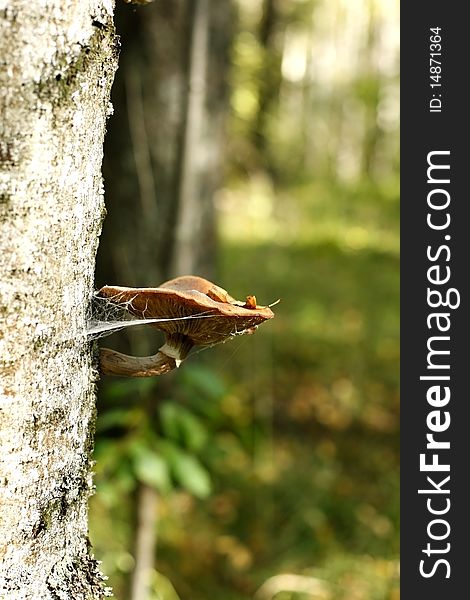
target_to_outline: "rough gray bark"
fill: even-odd
[[[101,170],[103,141],[111,86],[117,64],[117,39],[113,29],[113,0],[0,0],[0,378],[0,597],[10,599],[90,599],[105,596],[99,569],[90,554],[87,532],[87,503],[91,488],[91,457],[95,416],[93,359],[85,334],[87,309],[93,285],[94,260],[104,211]]]

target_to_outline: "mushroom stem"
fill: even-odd
[[[143,357],[137,357],[131,356],[106,348],[100,348],[100,369],[103,374],[130,377],[144,377],[162,375],[178,367],[187,355],[193,346],[192,342],[187,336],[180,334],[173,334],[167,336],[164,344],[155,355]]]
[[[159,351],[155,355],[143,357],[137,357],[131,356],[106,348],[100,348],[100,369],[103,374],[127,377],[144,377],[162,375],[176,368],[180,364],[175,359]]]

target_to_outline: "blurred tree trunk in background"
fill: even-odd
[[[363,148],[361,171],[372,179],[376,174],[374,169],[380,141],[383,136],[383,132],[377,122],[381,89],[383,82],[381,77],[377,76],[372,57],[378,54],[378,39],[380,36],[380,28],[376,16],[373,3],[371,3],[370,8],[367,32],[367,41],[365,48],[363,61],[365,70],[368,74],[364,87],[363,96],[365,100],[365,116]]]
[[[200,168],[205,159],[204,152],[205,147],[202,136],[204,120],[204,106],[207,95],[206,80],[208,56],[209,12],[209,0],[197,0],[191,8],[186,86],[182,133],[178,170],[177,200],[174,213],[175,219],[174,234],[171,246],[170,273],[176,276],[191,273],[196,269],[204,251],[198,250],[199,246],[204,246],[205,239],[201,235],[204,225],[208,230],[212,223],[212,198],[205,198],[198,190]],[[206,230],[212,237],[215,232]]]
[[[98,283],[155,287],[167,279],[178,275],[194,273],[209,277],[214,274],[216,239],[214,223],[213,197],[221,178],[223,151],[223,127],[227,111],[229,51],[234,20],[231,2],[222,3],[215,0],[180,0],[166,3],[157,2],[143,8],[117,7],[117,26],[122,38],[123,51],[113,93],[116,115],[111,122],[105,152],[105,172],[108,214],[98,257]],[[156,539],[157,492],[142,484],[137,494],[136,519],[135,565],[131,596],[133,600],[146,599]],[[122,346],[136,355],[149,352],[148,343],[133,332],[121,337]],[[170,393],[171,380],[161,379],[158,384],[159,396]],[[149,418],[156,409],[155,402],[147,403]]]
[[[223,153],[223,126],[227,109],[229,49],[233,25],[233,11],[230,3],[213,0],[181,1],[156,3],[143,7],[118,6],[116,18],[123,48],[120,66],[112,93],[117,115],[111,120],[105,150],[104,174],[107,186],[107,205],[108,213],[98,257],[98,277],[101,282],[118,281],[127,285],[157,285],[165,279],[180,273],[176,256],[180,253],[183,237],[191,249],[193,267],[200,273],[210,275],[213,270],[215,245],[213,195],[220,181]],[[188,211],[194,218],[190,232],[183,233]]]
[[[0,13],[0,216],[0,366],[2,389],[0,396],[0,480],[2,488],[0,506],[0,597],[10,600],[96,599],[106,596],[96,561],[91,556],[88,538],[88,499],[91,492],[91,458],[95,421],[95,393],[92,357],[86,334],[86,320],[93,283],[94,261],[104,211],[101,169],[106,118],[109,112],[109,94],[118,59],[111,3],[92,0],[33,2],[26,0],[3,1]]]
[[[253,131],[253,141],[261,157],[266,161],[269,159],[267,140],[269,136],[267,129],[269,114],[275,109],[278,102],[282,79],[281,69],[282,57],[282,46],[279,41],[279,28],[286,26],[280,17],[279,0],[264,0],[258,36],[262,52],[261,57],[261,71],[259,81],[258,104]],[[272,171],[272,165],[266,164],[268,171]]]

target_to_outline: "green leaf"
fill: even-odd
[[[179,451],[174,454],[171,466],[174,477],[188,492],[199,498],[205,498],[211,493],[211,484],[210,477],[207,471],[196,458],[183,452]]]
[[[152,586],[153,590],[157,595],[158,600],[181,600],[169,579],[157,571],[153,571],[152,576]]]
[[[185,489],[198,498],[205,498],[211,493],[211,483],[209,474],[207,471],[197,459],[185,452],[169,440],[159,440],[158,445],[161,455],[167,462],[174,480],[180,484]]]
[[[125,449],[123,444],[115,441],[116,440],[101,439],[96,440],[94,452],[94,458],[96,461],[96,470],[98,473],[109,472],[114,473],[125,456]]]
[[[172,488],[167,461],[156,453],[150,450],[142,450],[134,455],[133,460],[134,468],[137,478],[142,482],[164,493],[169,491]]]
[[[163,405],[160,410],[160,416],[163,432],[167,438],[179,443],[191,450],[198,450],[203,447],[207,440],[208,433],[201,421],[190,412],[182,407],[168,402]]]
[[[175,441],[179,441],[179,434],[180,430],[178,420],[179,422],[178,413],[178,407],[170,402],[165,402],[161,407],[159,411],[160,418],[163,432],[166,437]]]
[[[104,393],[105,398],[109,400],[115,400],[128,397],[133,395],[148,394],[156,385],[154,378],[131,378],[124,380],[114,381],[106,386]]]
[[[206,443],[208,436],[208,432],[200,420],[188,411],[183,411],[180,416],[181,419],[180,424],[185,444],[188,449],[196,451],[201,449]]]
[[[188,365],[183,376],[183,380],[185,387],[190,388],[190,390],[203,397],[205,402],[216,401],[220,400],[227,391],[227,387],[224,381],[212,370],[201,366],[195,367]]]
[[[134,474],[128,461],[127,460],[122,463],[118,469],[115,474],[115,482],[121,491],[124,491],[125,494],[132,492],[136,486],[136,482]]]
[[[136,413],[135,409],[122,409],[114,409],[108,410],[99,415],[97,419],[96,430],[98,432],[102,432],[115,427],[131,427],[141,415]]]

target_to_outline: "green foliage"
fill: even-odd
[[[175,480],[185,489],[196,497],[201,498],[207,497],[210,493],[211,489],[210,478],[207,471],[195,457],[181,450],[170,442],[161,442],[160,447],[161,454],[165,459],[170,467]]]
[[[153,591],[156,597],[152,598],[147,599],[149,600],[180,600],[180,599],[169,579],[160,573],[155,571],[153,578]]]
[[[170,475],[169,463],[164,454],[152,451],[143,446],[139,447],[133,458],[133,471],[136,477],[139,481],[164,493],[169,492],[172,487]]]
[[[97,425],[98,438],[96,445],[97,475],[108,481],[98,482],[98,491],[103,493],[109,503],[119,502],[121,493],[134,491],[138,482],[151,486],[164,495],[181,487],[200,499],[207,497],[211,489],[210,475],[204,465],[204,456],[210,454],[209,441],[210,414],[217,421],[219,417],[217,398],[224,385],[208,370],[188,367],[178,394],[174,400],[159,401],[155,381],[150,379],[144,380],[113,381],[106,388],[102,397],[107,408],[100,415]],[[111,478],[114,485],[108,484]]]
[[[160,417],[163,435],[168,438],[195,452],[202,449],[207,441],[207,431],[201,420],[185,408],[178,405],[168,402],[163,404],[160,410]]]

